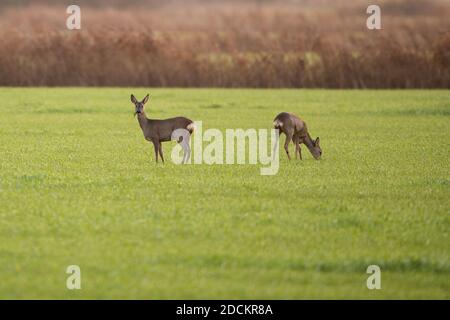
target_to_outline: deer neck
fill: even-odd
[[[145,112],[140,112],[142,113],[138,113],[137,116],[139,124],[143,132],[145,133],[149,125],[148,121],[148,117],[147,119]]]
[[[309,134],[308,132],[305,138],[304,137],[304,142],[307,147],[312,154],[314,153],[315,148],[314,143],[310,135]]]

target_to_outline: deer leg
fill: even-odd
[[[299,145],[299,140],[298,136],[294,136],[293,139],[293,143],[295,147],[295,158],[298,159]]]
[[[188,134],[180,136],[180,137],[177,142],[182,148],[183,150],[183,158],[181,164],[186,164],[190,157],[190,148],[189,143],[190,135]]]
[[[160,141],[158,146],[159,152],[159,154],[161,158],[163,163],[164,163],[164,159],[162,147],[162,143]]]
[[[293,135],[292,133],[286,133],[286,138],[284,146],[284,148],[286,152],[288,159],[291,160],[291,158],[289,152],[289,144],[292,139]]]
[[[184,137],[182,142],[180,142],[180,143],[184,151],[183,162],[183,164],[185,164],[189,161],[191,150],[189,144],[189,136],[188,134],[185,138]]]
[[[275,159],[275,154],[278,153],[279,153],[279,142],[281,135],[282,131],[278,129],[278,135],[276,140],[275,143],[272,154],[273,155],[273,159]]]
[[[181,164],[185,164],[187,162],[188,154],[186,148],[184,144],[181,144],[181,146],[183,150],[183,158]]]
[[[191,150],[189,145],[187,145],[187,153],[185,163],[188,163],[189,159],[190,161]]]
[[[302,139],[299,137],[297,137],[296,144],[296,151],[298,154],[300,160],[302,160],[301,148],[300,144],[302,143]]]
[[[298,141],[299,155],[301,161],[302,159],[301,148],[301,144],[304,143],[304,139],[301,137],[300,136]]]
[[[153,144],[154,145],[155,157],[156,163],[158,163],[158,156],[159,148],[158,144],[160,144],[156,141],[154,141]]]

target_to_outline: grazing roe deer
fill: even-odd
[[[144,111],[144,106],[149,99],[149,94],[140,102],[131,94],[131,100],[135,107],[135,116],[137,115],[139,124],[143,132],[145,139],[153,143],[154,146],[156,162],[158,162],[158,152],[164,164],[164,159],[162,147],[162,142],[169,141],[171,140],[173,132],[178,129],[186,129],[191,135],[195,128],[195,126],[192,120],[184,117],[177,117],[163,120],[157,119],[148,119]],[[183,164],[189,160],[190,153],[189,141],[189,135],[180,136],[180,139],[176,142],[180,143],[184,150]]]
[[[295,155],[297,159],[297,152],[301,161],[302,158],[301,153],[300,143],[304,143],[307,147],[315,159],[321,159],[322,151],[319,145],[320,141],[318,136],[314,141],[311,137],[309,133],[305,122],[301,119],[292,113],[282,112],[275,117],[273,124],[275,128],[279,130],[279,134],[284,133],[286,136],[286,140],[284,146],[288,159],[291,160],[288,147],[291,140],[292,140],[295,146]]]

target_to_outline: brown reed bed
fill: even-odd
[[[381,4],[383,30],[371,31],[365,27],[367,1],[337,2],[323,0],[320,5],[272,2],[261,5],[232,2],[227,4],[194,2],[188,4],[176,3],[164,6],[130,6],[122,7],[88,6],[82,7],[82,30],[70,31],[65,28],[65,7],[50,5],[30,5],[19,7],[2,7],[0,14],[0,86],[129,86],[202,87],[286,87],[290,88],[309,87],[344,88],[450,88],[450,3],[440,1],[389,1]]]

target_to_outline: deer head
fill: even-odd
[[[313,148],[310,150],[313,156],[316,160],[320,159],[322,154],[322,150],[320,146],[320,140],[318,136],[313,142]]]
[[[135,111],[134,115],[140,114],[144,112],[144,106],[147,102],[149,99],[149,94],[140,102],[136,99],[134,95],[132,93],[131,97],[131,101],[135,106]]]

